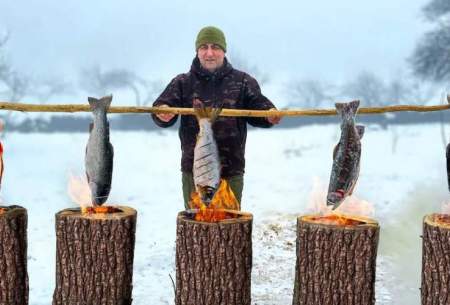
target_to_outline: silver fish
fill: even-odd
[[[220,184],[220,174],[221,170],[220,161],[217,145],[214,136],[212,125],[221,111],[221,108],[205,107],[197,98],[194,102],[195,113],[199,124],[199,131],[194,151],[193,176],[195,188],[203,203],[207,206],[210,204]]]
[[[100,205],[106,202],[110,192],[111,186],[113,166],[113,148],[109,138],[109,123],[107,119],[107,111],[111,103],[112,96],[107,96],[100,99],[89,97],[88,99],[94,118],[88,141],[86,148],[85,162],[85,166],[88,183],[91,191],[93,205]]]
[[[351,195],[356,184],[359,175],[360,165],[361,145],[360,140],[364,133],[364,126],[360,125],[355,125],[355,117],[359,105],[359,101],[353,101],[349,103],[336,103],[335,106],[342,118],[341,127],[341,135],[340,140],[334,149],[333,156],[333,162],[327,198],[327,205],[333,205],[333,210],[337,208],[344,200],[347,196]]]

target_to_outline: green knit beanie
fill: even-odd
[[[219,46],[223,49],[224,52],[226,52],[226,42],[224,34],[219,28],[212,26],[208,26],[201,29],[197,36],[195,44],[196,48],[196,52],[202,44],[211,43],[215,44]]]

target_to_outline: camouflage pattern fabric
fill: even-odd
[[[208,106],[235,109],[245,109],[266,110],[275,107],[262,93],[256,80],[246,73],[233,68],[226,58],[222,67],[213,73],[202,68],[198,59],[195,58],[188,73],[181,74],[175,77],[152,105],[157,106],[165,104],[172,107],[193,108],[193,98],[198,98]],[[245,166],[245,149],[247,130],[247,123],[253,126],[267,128],[273,126],[264,118],[240,117],[219,117],[213,125],[213,129],[219,152],[222,167],[221,176],[225,178],[243,174]],[[181,143],[182,154],[181,171],[192,173],[194,149],[199,128],[195,116],[182,115],[179,130],[179,136]],[[154,115],[151,116],[159,127],[170,127],[177,121],[178,115],[167,123],[160,120]]]

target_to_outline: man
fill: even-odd
[[[225,57],[226,47],[226,41],[223,32],[218,28],[210,26],[201,29],[197,36],[195,44],[197,55],[194,59],[190,71],[175,77],[154,103],[153,106],[168,107],[180,107],[193,108],[193,99],[199,99],[206,104],[213,107],[266,110],[275,109],[274,105],[261,93],[260,88],[256,80],[244,72],[234,69]],[[273,116],[266,118],[240,117],[219,117],[213,125],[213,129],[218,148],[222,166],[221,177],[227,180],[237,200],[241,202],[245,161],[244,156],[247,131],[247,123],[253,126],[267,128],[279,123],[280,117]],[[192,116],[182,115],[178,134],[181,140],[182,158],[181,162],[183,193],[185,208],[189,209],[189,201],[191,194],[195,189],[192,174],[194,149],[199,128],[196,118]],[[172,126],[178,118],[173,114],[153,114],[152,117],[157,125],[161,127],[167,127]]]

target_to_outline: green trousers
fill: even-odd
[[[192,193],[195,189],[192,173],[182,172],[182,186],[183,194],[185,209],[189,209],[189,201]],[[241,206],[241,202],[243,187],[243,174],[226,178],[226,180],[234,194],[235,197],[239,203],[239,206]]]

